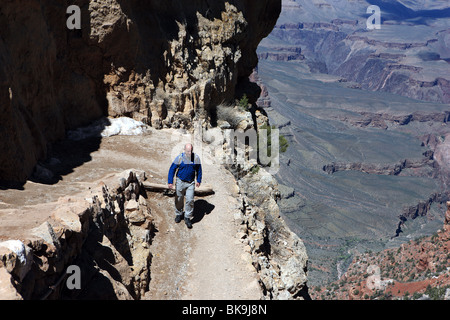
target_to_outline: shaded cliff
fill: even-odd
[[[126,115],[158,128],[166,127],[189,128],[191,119],[203,119],[214,125],[216,120],[215,105],[239,98],[243,91],[251,91],[248,77],[257,63],[256,48],[260,40],[271,31],[281,10],[281,1],[271,0],[252,2],[248,0],[230,1],[153,1],[149,2],[117,0],[56,2],[47,0],[35,1],[4,1],[0,6],[0,112],[1,116],[0,137],[0,180],[4,182],[24,182],[31,174],[36,163],[47,156],[50,143],[64,137],[66,130],[87,124],[103,115],[117,116]],[[81,8],[81,30],[66,29],[67,7],[74,4]]]

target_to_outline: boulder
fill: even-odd
[[[6,268],[0,266],[0,300],[23,300],[22,298],[15,288],[12,283],[12,279],[11,275],[6,269]]]

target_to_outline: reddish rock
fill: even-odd
[[[410,299],[414,293],[423,294],[428,286],[435,287],[444,287],[450,285],[449,272],[447,268],[450,264],[450,200],[447,205],[443,229],[432,236],[425,237],[402,244],[399,248],[388,249],[378,253],[366,253],[355,257],[344,276],[334,284],[326,286],[332,290],[323,288],[318,292],[312,290],[312,299],[377,299],[381,297],[389,299],[402,299],[407,293]],[[380,271],[379,284],[386,284],[383,286],[373,286],[373,270],[366,267],[370,265],[377,266]]]

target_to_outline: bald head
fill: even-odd
[[[192,144],[189,143],[185,145],[184,149],[184,153],[189,157],[191,156],[193,149],[193,148]]]
[[[185,151],[189,151],[192,152],[193,150],[193,145],[189,143],[187,143],[184,148]]]

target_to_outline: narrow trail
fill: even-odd
[[[152,262],[152,278],[147,299],[190,299],[194,300],[229,299],[261,299],[261,294],[255,270],[251,263],[251,256],[246,250],[246,246],[237,237],[238,228],[234,220],[234,212],[238,211],[237,188],[236,183],[232,175],[218,164],[203,150],[202,157],[210,157],[203,162],[203,183],[207,183],[213,186],[215,194],[205,197],[196,197],[192,230],[187,229],[183,221],[178,224],[174,223],[174,199],[161,195],[149,194],[149,200],[152,208],[158,207],[154,213],[157,219],[156,223],[159,229],[154,242],[155,253]]]
[[[210,180],[214,181],[215,194],[208,199],[209,206],[213,206],[211,212],[202,219],[197,225],[195,237],[189,262],[189,268],[185,283],[185,291],[182,298],[191,299],[258,299],[262,297],[254,268],[251,264],[251,258],[249,253],[245,251],[247,246],[241,243],[236,236],[237,230],[234,219],[234,212],[238,210],[238,202],[235,196],[237,191],[234,179],[230,173],[222,168],[217,164],[206,166],[204,176],[208,176]]]
[[[251,264],[251,258],[247,246],[240,242],[237,236],[239,229],[234,220],[234,213],[239,209],[236,197],[237,187],[232,174],[210,158],[206,145],[202,153],[203,173],[203,183],[213,185],[215,194],[204,197],[195,197],[195,205],[192,229],[187,229],[183,221],[176,225],[174,219],[174,198],[163,194],[147,192],[147,200],[157,229],[151,244],[152,255],[150,289],[143,299],[261,299],[261,293],[257,279],[256,271]],[[43,210],[47,204],[51,206],[59,198],[84,192],[90,188],[99,188],[98,181],[109,175],[133,168],[145,171],[149,181],[167,184],[167,175],[172,159],[172,149],[189,141],[174,141],[172,128],[161,130],[152,130],[150,134],[141,136],[115,136],[101,139],[98,147],[87,146],[87,150],[74,150],[72,142],[55,153],[54,157],[62,161],[64,174],[57,183],[48,185],[28,181],[22,190],[2,190],[0,198],[0,239],[18,239],[30,229],[49,219],[49,210]],[[82,143],[79,148],[84,149]]]

